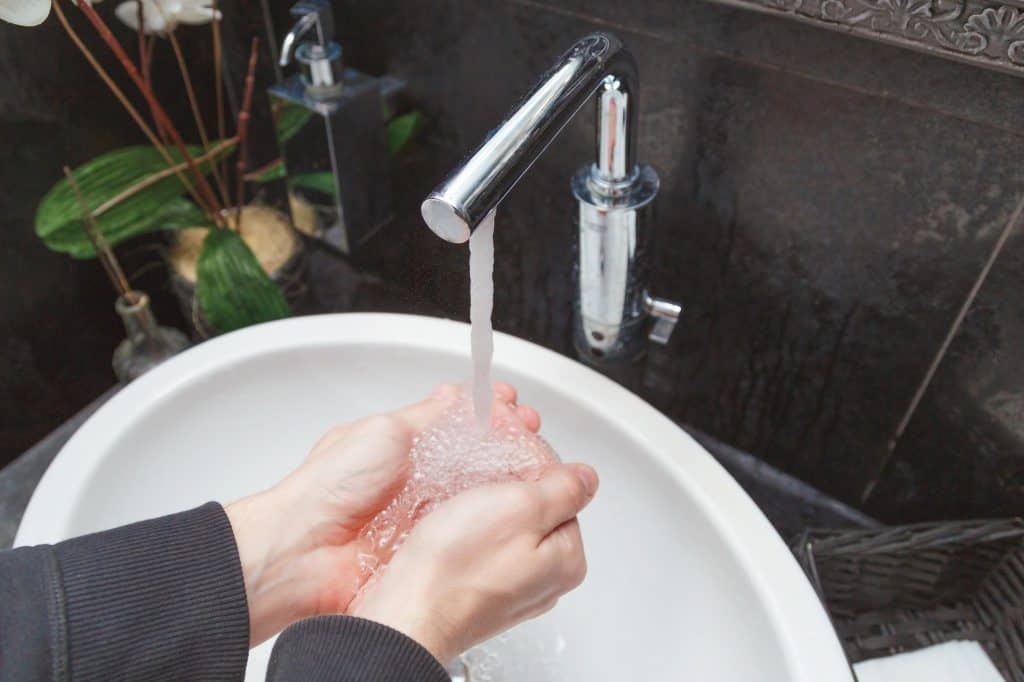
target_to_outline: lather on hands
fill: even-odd
[[[383,577],[353,601],[360,582],[357,540],[360,529],[383,508],[401,488],[409,471],[409,451],[414,435],[435,421],[459,397],[455,386],[443,386],[426,400],[398,411],[339,426],[324,436],[301,466],[271,489],[231,504],[226,510],[238,543],[249,606],[252,646],[294,622],[313,615],[347,613],[380,622],[411,636],[442,662],[484,639],[551,608],[559,596],[579,584],[586,570],[576,516],[597,489],[597,475],[585,465],[554,465],[539,481],[498,484],[463,493],[443,504],[422,520],[393,558]],[[495,418],[515,420],[533,432],[539,429],[540,419],[534,409],[517,405],[513,387],[499,383],[495,388]]]
[[[350,614],[383,623],[413,638],[443,663],[481,641],[553,608],[559,597],[578,586],[587,574],[577,514],[593,498],[598,482],[593,470],[583,465],[554,465],[536,482],[517,482],[489,485],[464,492],[439,506],[415,527],[380,579],[367,586],[350,607]]]

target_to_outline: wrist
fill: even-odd
[[[430,653],[443,665],[447,665],[460,651],[453,650],[452,638],[445,633],[445,618],[431,613],[431,609],[410,604],[380,604],[372,602],[365,602],[349,612],[352,616],[373,621],[397,631],[414,641]]]
[[[301,573],[305,549],[302,544],[301,524],[295,523],[295,506],[282,499],[286,493],[277,487],[237,501],[224,508],[234,533],[244,580],[250,620],[250,646],[254,646],[272,636],[292,623],[314,614],[313,599],[308,593],[309,581],[303,579]]]

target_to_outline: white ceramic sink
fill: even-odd
[[[582,365],[520,339],[500,334],[495,338],[495,376],[518,386],[522,401],[536,406],[544,417],[542,432],[564,459],[589,462],[601,474],[601,492],[581,518],[590,569],[585,585],[562,600],[554,611],[519,628],[491,646],[500,664],[492,678],[537,682],[677,680],[691,682],[824,682],[852,680],[840,647],[814,592],[783,542],[749,498],[701,446],[644,401]],[[46,472],[27,509],[15,542],[20,545],[48,542],[194,506],[212,499],[226,502],[270,484],[300,462],[313,442],[331,425],[420,399],[438,382],[463,380],[468,374],[469,327],[457,322],[403,315],[345,314],[293,319],[250,328],[207,342],[165,363],[122,390],[77,431]],[[262,679],[269,650],[266,644],[251,655],[248,679]]]

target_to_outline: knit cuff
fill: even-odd
[[[242,679],[248,655],[249,621],[244,581],[233,531],[221,505],[212,502],[195,509],[69,540],[54,546],[62,578],[71,674],[74,679],[202,679],[207,680]]]
[[[447,682],[451,680],[443,667],[428,651],[406,635],[376,622],[347,616],[322,616],[303,620],[285,630],[276,642],[270,662],[268,682],[311,679],[344,682]]]

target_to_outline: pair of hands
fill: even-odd
[[[554,465],[536,482],[503,483],[467,491],[444,503],[418,523],[381,577],[359,592],[359,531],[402,489],[410,468],[409,453],[413,437],[432,423],[459,398],[457,388],[445,384],[424,401],[389,414],[370,417],[333,429],[315,446],[305,462],[273,488],[227,506],[226,511],[237,540],[249,605],[252,646],[300,619],[316,615],[345,613],[386,624],[417,641],[443,663],[475,644],[553,607],[559,597],[581,583],[587,570],[576,515],[592,498],[599,484],[595,472],[585,465]],[[494,418],[514,421],[536,433],[541,422],[535,409],[516,405],[516,389],[500,382],[495,389]]]

